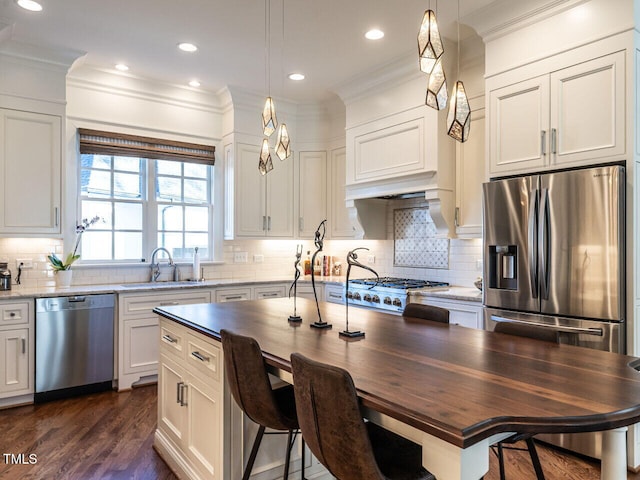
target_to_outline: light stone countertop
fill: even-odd
[[[220,287],[253,285],[258,284],[263,285],[273,283],[290,283],[292,279],[279,277],[272,279],[216,279],[197,282],[190,281],[168,282],[147,282],[115,284],[85,285],[72,285],[66,288],[50,287],[23,287],[19,285],[12,285],[12,290],[0,291],[0,300],[7,300],[29,298],[36,298],[115,293],[119,294],[130,293],[140,293],[171,289],[215,288]],[[335,284],[340,285],[344,284],[345,277],[322,276],[324,277],[316,277],[316,282],[323,284]],[[311,284],[311,276],[300,277],[299,284]]]
[[[481,291],[474,287],[460,287],[452,286],[446,289],[414,291],[409,292],[409,296],[417,296],[436,297],[445,300],[452,300],[469,301],[482,303],[483,299],[483,295]]]

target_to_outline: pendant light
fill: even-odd
[[[468,140],[470,131],[470,115],[471,111],[470,107],[463,83],[459,78],[460,66],[459,68],[460,58],[460,17],[459,0],[457,2],[457,27],[458,47],[457,70],[458,79],[454,86],[452,94],[450,98],[449,110],[447,116],[447,132],[449,136],[462,143]]]
[[[264,175],[273,169],[273,165],[271,157],[269,148],[268,139],[264,137],[263,141],[259,159],[259,163],[258,167],[260,174]]]
[[[281,123],[279,127],[278,132],[275,150],[277,156],[283,161],[291,155],[290,140],[286,124]]]
[[[431,74],[435,66],[437,61],[442,55],[444,51],[442,41],[439,33],[439,29],[437,24],[435,12],[429,8],[424,14],[419,32],[417,37],[418,45],[420,68],[424,73]]]
[[[276,130],[277,122],[274,103],[271,96],[270,83],[270,12],[271,14],[270,0],[265,0],[265,72],[267,92],[268,94],[263,111],[262,116],[263,134],[268,137]]]
[[[445,73],[442,64],[442,56],[436,63],[428,79],[427,93],[425,101],[426,105],[437,110],[442,110],[447,106],[448,94]]]
[[[275,151],[277,156],[283,161],[291,155],[290,140],[289,133],[285,123],[281,123],[278,129]],[[282,32],[281,55],[281,82],[283,81],[284,75],[284,55],[285,33],[285,0],[282,0]]]

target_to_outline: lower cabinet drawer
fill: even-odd
[[[189,333],[186,335],[186,354],[187,364],[195,368],[196,371],[213,380],[219,382],[221,378],[220,374],[221,362],[221,352],[220,347],[214,345]]]

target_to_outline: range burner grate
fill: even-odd
[[[440,287],[448,286],[448,283],[436,281],[411,279],[392,277],[381,277],[377,283],[377,286],[391,288],[406,289],[417,288]],[[376,285],[376,278],[365,278],[363,279],[358,279],[350,280],[351,284],[370,286]]]

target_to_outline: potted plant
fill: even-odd
[[[91,219],[83,219],[80,224],[76,226],[76,240],[73,252],[68,254],[63,260],[54,253],[52,253],[47,257],[52,268],[56,276],[56,284],[60,287],[69,287],[71,282],[72,275],[71,266],[80,256],[77,252],[84,231],[100,220],[102,217],[96,216]]]

